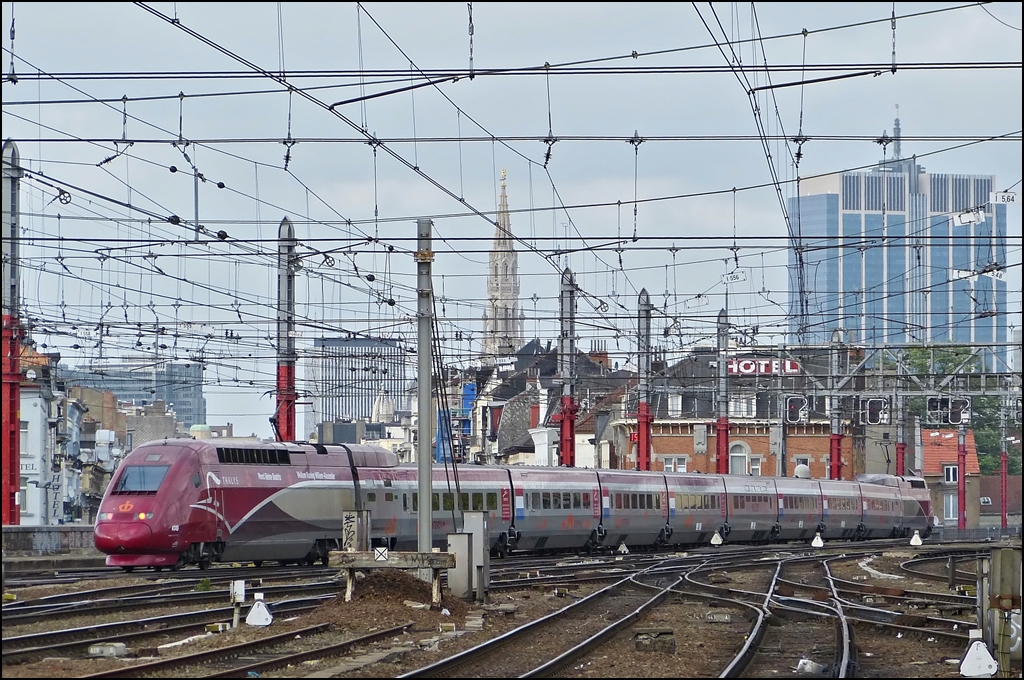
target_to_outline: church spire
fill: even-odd
[[[499,356],[513,353],[521,347],[523,321],[519,306],[518,256],[514,248],[506,188],[506,173],[503,169],[501,177],[501,189],[493,243],[489,259],[488,284],[488,310],[484,316],[483,361],[492,362]]]

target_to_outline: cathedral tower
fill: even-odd
[[[488,308],[484,315],[483,363],[494,363],[498,357],[515,353],[522,346],[523,320],[519,305],[520,284],[518,274],[518,256],[514,248],[506,192],[506,172],[502,170],[500,199],[493,245],[489,258],[488,282],[487,286]]]

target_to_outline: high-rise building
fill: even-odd
[[[519,305],[520,284],[518,274],[518,256],[514,247],[506,191],[506,175],[503,169],[502,174],[500,200],[492,249],[490,254],[487,289],[488,307],[483,317],[484,329],[482,360],[486,364],[494,364],[499,356],[512,356],[523,344],[523,314]]]
[[[893,159],[867,172],[845,172],[802,181],[799,198],[789,199],[790,225],[802,249],[790,251],[790,329],[793,341],[806,344],[828,343],[834,328],[845,329],[847,341],[873,347],[903,343],[942,342],[982,344],[1007,341],[1006,206],[990,203],[990,195],[996,188],[994,176],[929,173],[913,159],[900,158],[899,123],[896,119]],[[990,370],[1006,370],[1002,363],[989,360]]]
[[[394,399],[397,407],[406,387],[409,351],[399,340],[386,338],[342,337],[329,338],[315,338],[312,352],[305,361],[306,365],[307,387],[312,397],[312,409],[306,416],[305,429],[307,434],[315,431],[319,423],[331,421],[369,419],[373,416],[375,401],[381,397]]]
[[[151,362],[108,361],[94,363],[81,368],[59,367],[59,374],[68,384],[113,392],[119,401],[129,402],[137,406],[151,405],[160,400],[173,409],[178,419],[188,428],[195,424],[206,424],[207,411],[205,398],[203,394],[203,365],[198,362]]]

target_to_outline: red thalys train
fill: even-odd
[[[268,443],[240,440],[169,439],[147,443],[133,450],[118,467],[103,499],[95,527],[95,544],[110,566],[172,568],[194,563],[204,569],[216,561],[303,563],[327,562],[328,551],[339,547],[343,511],[370,511],[372,543],[400,550],[416,551],[419,500],[416,465],[398,465],[396,455],[377,446]],[[491,549],[501,556],[514,549],[591,550],[622,545],[635,547],[707,544],[716,533],[729,542],[768,542],[812,539],[819,532],[823,539],[859,539],[908,536],[916,530],[926,537],[932,525],[932,506],[923,479],[879,475],[863,476],[854,482],[789,478],[511,466],[463,465],[458,470],[458,491],[445,466],[433,467],[433,545],[444,547],[460,509],[487,512]]]

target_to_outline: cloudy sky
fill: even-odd
[[[876,141],[901,118],[903,156],[917,155],[929,172],[995,175],[997,188],[1021,191],[1021,7],[1019,3],[775,3],[759,4],[610,3],[4,3],[5,71],[2,134],[17,141],[28,177],[22,184],[23,317],[32,319],[32,337],[75,365],[102,358],[205,360],[209,422],[268,437],[273,408],[277,230],[285,215],[294,222],[304,265],[297,282],[300,356],[319,336],[353,332],[415,340],[415,219],[430,216],[435,230],[434,286],[447,360],[466,364],[480,357],[488,252],[503,170],[518,248],[526,337],[555,338],[559,273],[570,266],[579,284],[580,348],[600,340],[624,364],[634,351],[636,300],[642,287],[651,294],[658,337],[674,322],[683,330],[663,343],[672,356],[711,336],[716,313],[727,303],[722,275],[742,270],[745,280],[729,287],[728,306],[736,330],[772,346],[787,339],[787,226],[779,201],[796,195],[796,179],[875,165],[895,150]],[[1019,327],[1021,315],[1020,205],[1008,208],[1010,324]],[[200,234],[193,227],[198,194]]]

